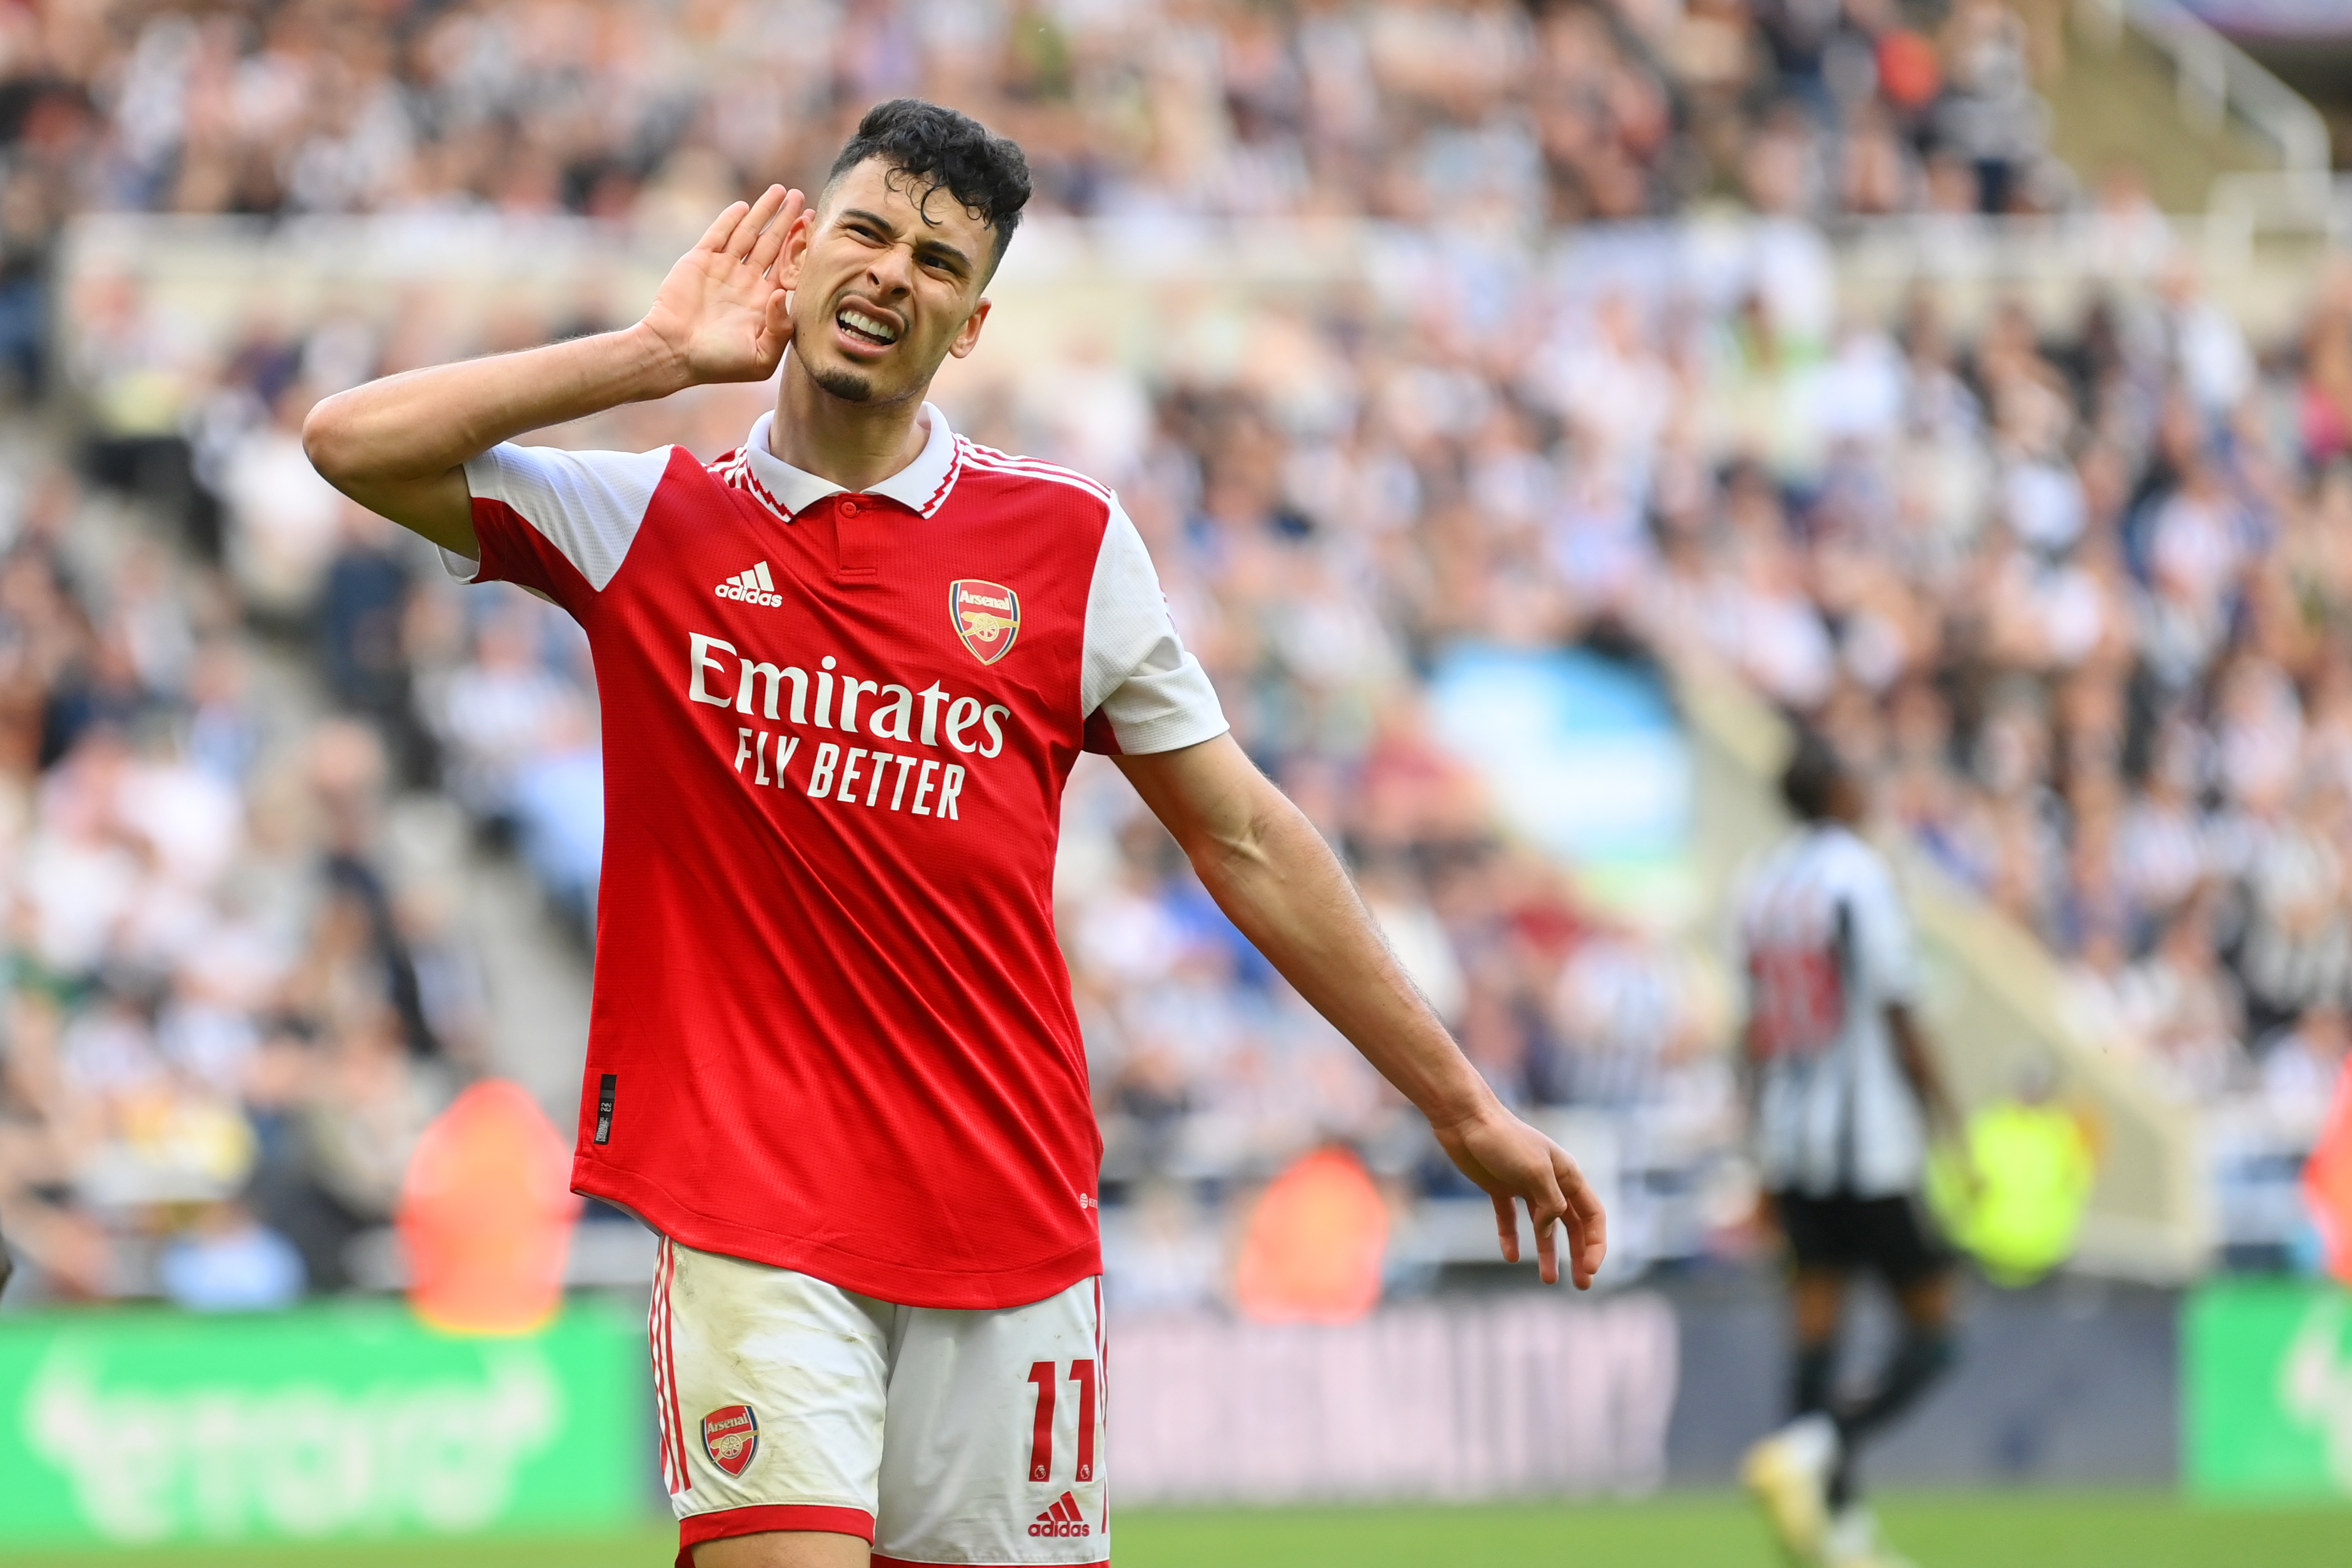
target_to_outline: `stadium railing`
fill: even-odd
[[[1467,268],[1501,268],[1507,286],[1546,276],[1572,291],[1710,292],[1794,253],[1827,275],[1832,309],[1890,321],[1914,282],[1937,282],[1944,310],[1963,328],[2000,297],[2059,310],[2094,289],[2153,282],[2188,262],[2214,300],[2259,341],[2283,335],[2308,299],[2320,260],[2352,232],[2352,182],[2324,182],[2318,199],[2303,201],[2277,174],[2229,176],[2210,214],[1990,217],[1943,215],[1811,224],[1715,216],[1565,231],[1444,237],[1370,221],[1073,220],[1042,216],[1027,224],[991,290],[1003,306],[1034,297],[1045,309],[998,310],[991,342],[1000,361],[1091,340],[1150,369],[1217,369],[1181,362],[1218,353],[1214,344],[1168,341],[1165,290],[1212,308],[1315,302],[1335,285],[1362,286],[1381,304],[1394,304],[1429,279]],[[110,213],[79,216],[65,229],[54,297],[55,350],[94,420],[171,428],[205,374],[257,320],[290,333],[330,314],[388,318],[404,298],[429,287],[438,331],[462,342],[499,311],[521,308],[555,322],[614,310],[648,297],[688,236],[646,233],[592,219],[428,214],[287,220]],[[120,283],[136,285],[134,306],[170,329],[123,346]],[[115,397],[111,376],[136,377],[138,395]],[[1831,310],[1810,325],[1826,333]]]
[[[2181,114],[2192,124],[2214,129],[2233,115],[2275,150],[2282,174],[2304,182],[2324,183],[2331,167],[2330,139],[2325,120],[2300,95],[2177,0],[2078,0],[2076,9],[2094,35],[2115,40],[2127,30],[2150,42],[2167,57],[2176,72],[2176,93]]]

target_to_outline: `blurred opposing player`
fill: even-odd
[[[1956,1131],[1958,1123],[1912,1013],[1917,984],[1911,928],[1885,860],[1853,831],[1865,808],[1861,784],[1824,742],[1802,739],[1781,783],[1800,827],[1760,867],[1742,903],[1741,938],[1750,990],[1745,1059],[1757,1161],[1790,1254],[1795,1339],[1790,1423],[1750,1450],[1744,1470],[1786,1545],[1801,1561],[1849,1568],[1891,1563],[1858,1497],[1854,1462],[1862,1443],[1916,1401],[1953,1360],[1953,1273],[1949,1255],[1927,1217],[1922,1196],[1928,1126]],[[1848,1401],[1833,1394],[1839,1326],[1849,1284],[1856,1273],[1875,1273],[1895,1294],[1904,1326],[1900,1341],[1870,1392]]]
[[[1109,753],[1189,855],[1209,891],[1294,985],[1426,1114],[1453,1160],[1494,1199],[1504,1257],[1518,1258],[1515,1202],[1528,1207],[1547,1281],[1566,1226],[1569,1272],[1585,1286],[1603,1258],[1602,1214],[1571,1160],[1497,1102],[1393,961],[1328,847],[1233,742],[1204,673],[1178,640],[1141,540],[1110,492],[1080,475],[963,441],[923,396],[943,361],[973,351],[991,310],[985,291],[1031,188],[1020,150],[952,110],[901,100],[867,113],[813,207],[781,186],[723,212],[629,330],[378,381],[322,403],[305,432],[313,462],[347,494],[439,544],[462,579],[516,581],[559,603],[586,628],[603,702],[607,819],[593,1004],[573,1185],[633,1210],[664,1237],[651,1322],[662,1456],[680,1528],[679,1564],[737,1568],[879,1563],[1080,1564],[1108,1560],[1096,1180],[1101,1150],[1050,898],[1061,788],[1080,750]],[[680,450],[572,453],[504,444],[519,434],[702,383],[761,380],[781,368],[777,403],[736,451],[707,465]]]

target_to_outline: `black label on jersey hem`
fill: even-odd
[[[609,1144],[616,1097],[617,1073],[605,1073],[601,1076],[599,1092],[597,1122],[593,1141],[596,1145]]]

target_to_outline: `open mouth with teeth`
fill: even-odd
[[[854,308],[845,308],[836,313],[836,323],[845,333],[854,341],[877,346],[887,346],[897,342],[900,328]]]

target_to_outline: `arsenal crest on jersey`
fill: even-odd
[[[712,1410],[701,1419],[702,1442],[712,1463],[733,1478],[740,1475],[756,1454],[758,1440],[756,1415],[749,1405],[737,1405]]]
[[[965,579],[950,583],[950,614],[954,629],[967,649],[984,665],[995,663],[1011,650],[1020,627],[1020,611],[1017,595],[1007,586],[982,580]]]

